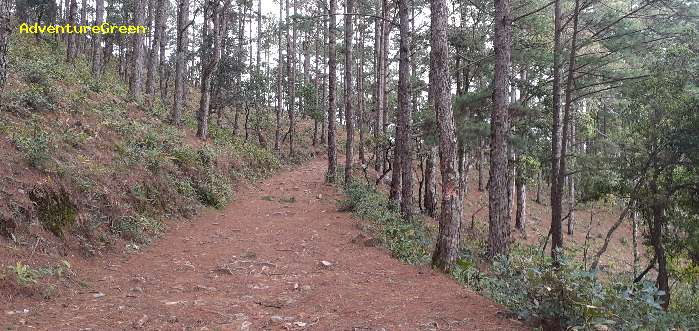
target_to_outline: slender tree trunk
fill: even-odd
[[[87,18],[87,0],[82,0],[82,2],[80,10],[80,25],[88,25]],[[87,40],[85,35],[80,35],[78,42],[79,44],[77,45],[81,52],[85,50],[86,46]]]
[[[377,179],[379,175],[380,177],[383,170],[383,163],[380,158],[382,153],[379,142],[382,133],[383,125],[382,100],[381,86],[382,68],[381,60],[382,61],[381,51],[382,43],[382,32],[383,20],[377,17],[375,21],[374,48],[374,72],[375,76],[374,91],[374,137],[376,144],[374,152],[375,162],[374,168],[377,174]]]
[[[142,34],[133,34],[131,37],[133,40],[132,52],[133,56],[131,60],[132,67],[129,88],[129,97],[138,102],[141,102],[143,98],[143,84],[144,50],[143,42],[144,38]],[[133,25],[138,26],[144,26],[144,20],[146,0],[135,0],[135,9],[133,21]]]
[[[279,19],[280,21],[278,35],[278,51],[277,82],[277,86],[276,97],[277,101],[276,114],[275,141],[274,148],[276,153],[280,155],[281,149],[281,118],[283,111],[283,89],[282,85],[283,77],[283,55],[282,51],[283,47],[282,41],[283,27],[282,21],[283,15],[283,6],[280,0],[279,11]]]
[[[484,169],[486,164],[486,154],[485,152],[486,146],[482,138],[479,142],[478,161],[478,191],[483,192],[485,188],[485,173]]]
[[[256,35],[257,40],[256,59],[256,68],[258,72],[261,70],[261,51],[260,53],[262,42],[262,13],[261,15],[262,1],[258,0],[257,21],[257,37]]]
[[[223,6],[216,0],[210,2],[211,6],[209,10],[205,10],[205,16],[211,15],[211,20],[213,24],[212,36],[209,38],[213,39],[213,51],[210,55],[207,50],[202,50],[202,69],[200,105],[197,117],[198,121],[197,136],[202,139],[208,138],[208,127],[211,87],[211,83],[213,76],[217,69],[221,56],[221,48],[223,31],[225,31],[225,14],[229,5],[230,0],[226,0]],[[203,30],[203,38],[206,40],[209,28],[207,20],[205,18]],[[211,41],[206,41],[204,45],[210,45]]]
[[[352,55],[353,23],[353,19],[351,15],[345,15],[344,19],[345,57],[345,73],[344,78],[345,86],[345,116],[347,137],[345,154],[346,158],[345,163],[345,185],[349,185],[352,180],[353,150],[354,132],[355,128],[354,123],[352,80],[352,68],[353,60]],[[346,4],[345,9],[346,14],[353,13],[353,0],[345,0]]]
[[[569,214],[568,212],[567,234],[571,237],[574,233],[576,218],[575,211],[576,203],[575,176],[571,174],[568,178],[568,186],[569,190],[568,195],[568,206]],[[569,149],[573,152],[575,151],[576,137],[575,139],[576,132],[574,119],[571,119],[570,132]]]
[[[177,42],[175,72],[175,93],[173,106],[171,114],[172,123],[180,127],[182,123],[182,114],[184,106],[184,101],[185,87],[184,76],[186,68],[186,52],[188,41],[187,32],[187,28],[189,20],[189,0],[178,0],[177,19]]]
[[[574,146],[569,143],[569,138],[573,133],[571,121],[572,104],[573,102],[572,98],[575,82],[575,62],[577,50],[578,21],[580,6],[579,0],[575,0],[575,7],[573,13],[573,28],[571,40],[571,47],[566,81],[564,113],[562,133],[561,149],[560,166],[557,183],[559,187],[557,191],[562,192],[567,177],[571,190],[569,193],[574,194],[574,185],[572,176],[567,176],[567,162],[568,148]],[[571,211],[568,222],[568,234],[572,235],[574,223],[574,198],[571,194],[569,197]]]
[[[98,79],[101,77],[102,73],[103,59],[102,38],[101,34],[94,34],[93,50],[92,73],[95,78]],[[104,20],[104,0],[95,0],[95,25],[101,25]]]
[[[362,25],[358,34],[359,38],[359,43],[358,47],[359,51],[359,58],[357,64],[357,78],[356,76],[357,84],[357,121],[359,128],[359,155],[360,161],[363,166],[366,165],[365,146],[366,129],[367,125],[366,120],[366,113],[364,97],[364,50],[363,52],[364,44],[364,34],[366,29],[366,25]]]
[[[66,63],[74,63],[77,52],[77,34],[67,34],[67,52]],[[76,25],[78,7],[77,0],[70,0],[68,19],[68,23],[72,26]]]
[[[552,240],[551,243],[551,256],[557,261],[559,257],[559,251],[563,249],[562,222],[562,195],[561,188],[559,184],[559,177],[562,153],[562,124],[560,92],[561,88],[560,79],[561,79],[560,72],[562,47],[561,42],[561,7],[560,0],[555,0],[554,5],[554,26],[553,75],[553,115],[552,138],[552,148],[551,171],[550,179],[551,183],[551,226],[550,231]]]
[[[399,65],[399,85],[398,92],[399,114],[398,124],[401,128],[400,133],[400,139],[401,143],[397,146],[400,154],[401,170],[401,213],[405,219],[411,219],[413,212],[412,157],[412,141],[411,137],[412,131],[411,81],[410,62],[410,52],[411,34],[410,29],[409,6],[408,0],[399,0],[400,34]]]
[[[288,132],[289,142],[289,156],[293,158],[294,150],[294,146],[293,142],[294,138],[295,122],[295,116],[294,118],[296,93],[295,86],[295,67],[296,59],[295,50],[296,31],[295,22],[289,20],[289,0],[286,0],[286,15],[287,21],[291,24],[293,37],[290,34],[287,27],[287,62],[288,84],[288,99],[289,104],[287,109],[289,121],[289,128]],[[297,5],[294,0],[294,18],[296,15]]]
[[[381,59],[380,63],[382,67],[381,70],[381,82],[380,86],[381,94],[381,107],[383,122],[383,128],[382,128],[384,135],[386,135],[389,123],[388,108],[388,90],[387,88],[389,59],[388,58],[390,47],[390,33],[393,25],[387,22],[392,19],[389,16],[389,4],[388,0],[382,0],[382,11],[383,15],[382,26],[382,36]]]
[[[163,8],[158,10],[162,12],[156,23],[159,25],[159,48],[160,46],[159,55],[159,85],[161,102],[163,106],[167,105],[168,86],[167,82],[169,77],[169,71],[166,65],[166,47],[168,39],[167,36],[167,29],[166,25],[167,19],[167,10],[171,1],[163,1]]]
[[[543,170],[539,170],[537,174],[537,182],[536,199],[536,203],[541,204],[542,204],[542,189],[543,185],[542,184]]]
[[[7,78],[7,53],[8,49],[9,39],[12,29],[10,25],[12,16],[11,9],[12,6],[10,1],[2,1],[0,4],[0,90],[5,86]]]
[[[495,58],[494,89],[494,106],[491,118],[491,145],[489,195],[489,223],[488,256],[492,258],[498,255],[509,253],[510,237],[510,216],[508,208],[509,199],[508,190],[508,147],[507,136],[509,128],[508,103],[508,86],[511,39],[511,9],[509,0],[495,0],[495,36],[494,40]]]
[[[146,84],[146,92],[151,103],[155,95],[155,84],[158,58],[158,53],[160,49],[160,45],[162,32],[162,27],[160,23],[162,19],[164,7],[164,0],[157,0],[157,8],[155,8],[155,29],[148,59],[148,66]]]
[[[329,58],[328,89],[328,149],[328,168],[326,176],[327,182],[334,183],[336,179],[337,163],[335,129],[336,120],[335,116],[336,108],[335,92],[336,78],[336,52],[335,48],[336,38],[335,36],[336,20],[335,14],[336,10],[336,0],[329,0],[329,5],[328,48]]]
[[[515,178],[516,184],[515,183],[516,189],[515,189],[517,197],[516,213],[515,218],[515,228],[520,231],[524,232],[526,225],[526,202],[527,198],[526,191],[526,185],[524,175],[521,173],[522,169],[518,166],[517,173]]]
[[[658,295],[662,302],[661,305],[665,311],[669,306],[670,299],[669,274],[667,267],[667,259],[664,246],[662,232],[666,222],[665,217],[665,202],[661,201],[654,201],[651,206],[652,218],[653,217],[650,234],[650,241],[653,248],[658,265],[656,283],[658,290],[665,293]],[[653,191],[658,196],[658,191],[656,179],[653,179],[650,185],[652,193]]]
[[[461,221],[458,181],[456,152],[457,144],[451,102],[451,92],[449,78],[448,41],[447,37],[448,27],[448,9],[446,0],[432,0],[430,4],[431,20],[431,37],[430,72],[429,76],[430,84],[429,96],[433,99],[430,103],[434,106],[437,116],[439,136],[440,170],[442,178],[441,212],[439,218],[439,232],[437,238],[436,247],[432,257],[432,263],[434,267],[447,272],[451,271],[458,256]]]
[[[429,150],[426,160],[425,172],[424,176],[425,180],[424,207],[427,214],[431,217],[435,217],[437,210],[436,172],[437,147],[428,146]]]

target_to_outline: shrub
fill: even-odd
[[[345,191],[349,198],[341,203],[341,209],[353,211],[355,216],[371,221],[370,230],[374,233],[381,244],[389,250],[394,257],[404,262],[412,264],[421,264],[429,262],[432,245],[432,237],[420,218],[409,222],[402,219],[398,207],[387,198],[385,194],[377,191],[372,187],[359,183],[353,183]]]
[[[696,323],[677,314],[664,312],[657,300],[659,292],[652,282],[632,283],[627,279],[602,281],[596,273],[586,271],[584,267],[575,261],[564,258],[558,268],[554,266],[550,257],[541,253],[535,246],[515,248],[509,257],[498,256],[491,264],[490,274],[481,273],[471,261],[461,260],[453,272],[455,278],[512,310],[519,318],[540,321],[544,324],[557,326],[566,329],[593,329],[605,326],[623,330],[632,329],[670,329],[676,327],[687,328],[696,327]]]
[[[151,238],[161,233],[164,229],[164,225],[161,221],[145,216],[140,215],[136,216],[124,216],[112,224],[111,228],[114,233],[117,234],[123,238],[139,244],[145,244],[150,242]]]
[[[199,201],[206,205],[219,209],[224,207],[232,198],[233,193],[231,187],[231,181],[226,177],[210,171],[204,178],[194,183],[194,187]]]
[[[20,134],[14,136],[14,142],[17,147],[24,155],[26,159],[33,167],[40,168],[50,159],[49,153],[50,141],[50,136],[45,132],[35,125],[30,135]]]

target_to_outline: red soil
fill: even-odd
[[[77,274],[69,277],[77,281],[60,283],[60,295],[47,301],[15,290],[0,289],[0,324],[6,328],[68,330],[142,329],[217,330],[301,329],[326,330],[502,330],[526,329],[520,322],[507,319],[504,309],[426,267],[413,267],[392,259],[385,250],[352,242],[359,233],[357,222],[347,213],[337,212],[337,201],[342,198],[335,188],[324,184],[325,161],[319,160],[243,189],[232,204],[223,210],[208,210],[192,221],[171,222],[169,231],[153,245],[128,254],[115,253],[87,260],[75,257],[68,258]],[[10,263],[18,257],[5,245],[0,251],[0,262]]]

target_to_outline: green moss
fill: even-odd
[[[64,229],[74,224],[77,216],[77,210],[66,191],[62,189],[55,191],[44,188],[38,188],[29,192],[29,197],[34,204],[38,219],[44,228],[60,238],[64,239]]]

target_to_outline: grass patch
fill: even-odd
[[[358,218],[370,221],[367,225],[366,230],[376,236],[382,246],[388,249],[395,258],[410,264],[424,264],[429,263],[433,242],[433,235],[421,219],[417,218],[409,222],[402,219],[397,205],[390,201],[386,195],[377,191],[371,186],[359,183],[354,183],[345,189],[347,199],[341,202],[340,209],[350,211]]]

